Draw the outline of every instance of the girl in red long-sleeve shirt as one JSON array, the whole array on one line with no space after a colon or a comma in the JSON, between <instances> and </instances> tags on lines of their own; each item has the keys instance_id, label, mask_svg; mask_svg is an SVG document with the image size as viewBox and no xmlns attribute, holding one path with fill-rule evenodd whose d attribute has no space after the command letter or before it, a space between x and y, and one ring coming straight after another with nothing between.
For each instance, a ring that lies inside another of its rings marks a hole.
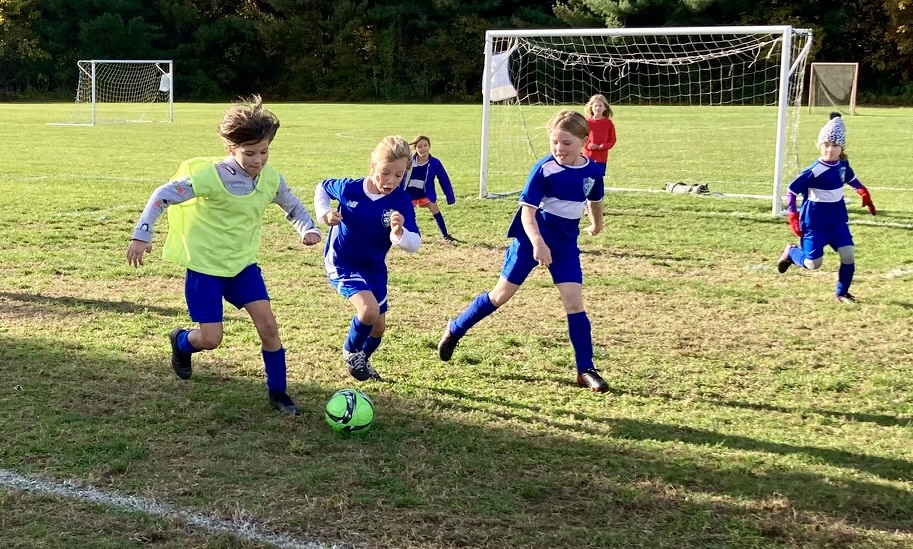
<instances>
[{"instance_id":1,"label":"girl in red long-sleeve shirt","mask_svg":"<svg viewBox=\"0 0 913 549\"><path fill-rule=\"evenodd\" d=\"M589 128L589 135L583 151L584 155L602 167L605 174L608 152L616 144L616 135L614 123L611 119L613 114L612 110L603 94L596 94L591 97L587 103L584 110Z\"/></svg>"}]
</instances>

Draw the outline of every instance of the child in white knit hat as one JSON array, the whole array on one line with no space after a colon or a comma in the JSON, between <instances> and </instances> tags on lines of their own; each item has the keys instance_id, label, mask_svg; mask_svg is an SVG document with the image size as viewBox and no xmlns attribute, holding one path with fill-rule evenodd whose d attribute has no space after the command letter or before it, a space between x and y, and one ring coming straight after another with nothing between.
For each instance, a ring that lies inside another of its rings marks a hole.
<instances>
[{"instance_id":1,"label":"child in white knit hat","mask_svg":"<svg viewBox=\"0 0 913 549\"><path fill-rule=\"evenodd\" d=\"M856 177L844 152L846 145L846 130L842 117L837 112L831 113L829 121L821 128L816 143L820 153L820 157L788 186L788 220L793 233L800 238L800 246L789 243L778 261L778 271L784 274L793 263L801 268L816 269L821 267L825 246L831 246L839 254L840 264L834 298L841 303L855 303L855 298L849 291L855 270L853 238L849 230L847 209L844 200L843 185L850 185L862 198L862 204L873 216L877 213L868 190ZM797 210L797 197L800 193L803 197L801 208Z\"/></svg>"}]
</instances>

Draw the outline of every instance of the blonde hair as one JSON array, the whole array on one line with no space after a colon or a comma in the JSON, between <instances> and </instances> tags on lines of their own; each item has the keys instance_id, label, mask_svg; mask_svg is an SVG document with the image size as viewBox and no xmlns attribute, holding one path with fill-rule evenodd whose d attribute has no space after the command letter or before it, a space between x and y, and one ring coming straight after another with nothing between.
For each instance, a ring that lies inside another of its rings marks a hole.
<instances>
[{"instance_id":1,"label":"blonde hair","mask_svg":"<svg viewBox=\"0 0 913 549\"><path fill-rule=\"evenodd\" d=\"M371 162L376 164L381 163L394 162L400 160L405 160L407 161L411 159L411 152L409 143L403 138L399 136L387 136L380 141L372 150L371 155Z\"/></svg>"},{"instance_id":2,"label":"blonde hair","mask_svg":"<svg viewBox=\"0 0 913 549\"><path fill-rule=\"evenodd\" d=\"M566 131L581 139L586 139L589 135L589 127L586 118L578 112L567 110L562 110L554 115L547 124L547 130L550 135L555 130Z\"/></svg>"},{"instance_id":3,"label":"blonde hair","mask_svg":"<svg viewBox=\"0 0 913 549\"><path fill-rule=\"evenodd\" d=\"M255 94L234 104L223 114L223 118L218 128L218 133L226 147L254 144L264 140L273 141L280 124L278 118L270 111L263 108L263 102L260 95Z\"/></svg>"},{"instance_id":4,"label":"blonde hair","mask_svg":"<svg viewBox=\"0 0 913 549\"><path fill-rule=\"evenodd\" d=\"M410 142L410 145L414 147L415 146L421 141L424 140L428 142L430 148L431 142L431 141L429 137L425 135L418 135L414 140Z\"/></svg>"},{"instance_id":5,"label":"blonde hair","mask_svg":"<svg viewBox=\"0 0 913 549\"><path fill-rule=\"evenodd\" d=\"M608 118L612 118L613 112L605 96L601 94L594 94L589 100L586 104L584 110L585 115L587 119L594 117L592 107L597 102L601 102L606 107L605 116Z\"/></svg>"}]
</instances>

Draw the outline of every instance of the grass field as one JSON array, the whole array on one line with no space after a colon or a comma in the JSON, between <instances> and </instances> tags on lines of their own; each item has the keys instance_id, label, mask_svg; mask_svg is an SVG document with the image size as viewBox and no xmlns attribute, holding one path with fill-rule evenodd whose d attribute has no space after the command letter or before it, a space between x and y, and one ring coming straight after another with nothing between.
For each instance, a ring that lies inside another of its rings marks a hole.
<instances>
[{"instance_id":1,"label":"grass field","mask_svg":"<svg viewBox=\"0 0 913 549\"><path fill-rule=\"evenodd\" d=\"M361 436L336 436L323 421L322 408L333 391L351 385L338 351L353 310L325 282L320 249L302 247L277 206L268 211L260 257L289 357L290 390L306 413L297 419L282 416L268 407L256 331L244 314L228 309L222 348L195 356L194 379L183 383L170 372L167 333L188 323L180 268L159 258L167 223L157 226L154 256L138 271L126 266L125 249L147 197L186 157L222 154L215 129L225 105L178 104L175 123L82 127L47 126L66 116L69 105L2 104L0 134L6 150L0 183L0 548L348 547L377 548L913 548L913 179L913 110L864 109L848 120L848 154L880 211L873 219L848 192L857 252L856 307L833 302L837 255L829 251L821 271L776 273L775 261L791 236L784 219L771 218L769 201L648 193L608 194L604 233L582 239L586 299L601 368L612 390L603 396L577 389L561 303L545 272L536 272L514 300L471 332L448 365L437 361L435 347L445 321L496 281L515 199L478 200L478 106L270 105L283 121L270 159L310 207L314 185L324 177L365 174L370 147L384 135L427 133L456 184L458 204L442 209L459 246L441 243L429 213L418 212L426 243L414 256L392 250L387 337L372 361L386 381L363 385L379 410L375 428ZM52 488L74 486L162 503L184 512L158 515ZM647 164L651 152L625 144L649 128L625 123L625 108L616 108L620 157ZM274 538L200 527L187 515L256 526ZM813 141L826 112L802 117L803 164L816 157ZM768 151L746 149L751 159Z\"/></svg>"}]
</instances>

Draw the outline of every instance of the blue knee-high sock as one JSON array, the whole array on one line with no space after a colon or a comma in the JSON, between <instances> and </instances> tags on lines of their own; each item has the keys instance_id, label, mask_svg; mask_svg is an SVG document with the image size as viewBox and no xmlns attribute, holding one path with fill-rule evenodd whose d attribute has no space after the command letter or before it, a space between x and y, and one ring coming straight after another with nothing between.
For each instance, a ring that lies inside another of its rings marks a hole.
<instances>
[{"instance_id":1,"label":"blue knee-high sock","mask_svg":"<svg viewBox=\"0 0 913 549\"><path fill-rule=\"evenodd\" d=\"M265 369L267 387L269 391L276 392L285 393L287 387L286 364L286 355L284 347L274 351L261 350Z\"/></svg>"},{"instance_id":2,"label":"blue knee-high sock","mask_svg":"<svg viewBox=\"0 0 913 549\"><path fill-rule=\"evenodd\" d=\"M344 344L344 349L349 352L356 352L360 350L364 347L366 339L369 335L372 329L372 325L365 324L360 321L357 316L353 316L353 317L347 337Z\"/></svg>"},{"instance_id":3,"label":"blue knee-high sock","mask_svg":"<svg viewBox=\"0 0 913 549\"><path fill-rule=\"evenodd\" d=\"M838 272L838 281L836 285L836 295L843 295L847 294L853 279L855 268L855 263L845 264L841 263Z\"/></svg>"},{"instance_id":4,"label":"blue knee-high sock","mask_svg":"<svg viewBox=\"0 0 913 549\"><path fill-rule=\"evenodd\" d=\"M363 349L367 358L369 358L377 349L380 346L382 338L369 335L366 339Z\"/></svg>"},{"instance_id":5,"label":"blue knee-high sock","mask_svg":"<svg viewBox=\"0 0 913 549\"><path fill-rule=\"evenodd\" d=\"M575 354L576 363L578 372L582 372L593 368L593 349L591 331L591 324L585 312L585 311L580 312L567 315L569 335Z\"/></svg>"},{"instance_id":6,"label":"blue knee-high sock","mask_svg":"<svg viewBox=\"0 0 913 549\"><path fill-rule=\"evenodd\" d=\"M804 263L806 256L802 248L798 247L792 249L789 254L790 259L792 260L794 264L802 268L806 268Z\"/></svg>"},{"instance_id":7,"label":"blue knee-high sock","mask_svg":"<svg viewBox=\"0 0 913 549\"><path fill-rule=\"evenodd\" d=\"M195 348L189 341L190 330L183 330L178 334L177 339L177 343L178 347L181 352L191 353L195 353L201 351Z\"/></svg>"},{"instance_id":8,"label":"blue knee-high sock","mask_svg":"<svg viewBox=\"0 0 913 549\"><path fill-rule=\"evenodd\" d=\"M448 234L443 216L441 212L437 212L439 213L433 215L434 218L438 226L440 231L443 236L447 236Z\"/></svg>"},{"instance_id":9,"label":"blue knee-high sock","mask_svg":"<svg viewBox=\"0 0 913 549\"><path fill-rule=\"evenodd\" d=\"M487 292L479 295L472 301L468 307L464 309L456 319L451 322L450 326L450 330L452 334L458 337L462 337L473 326L486 317L495 312L497 308L491 301Z\"/></svg>"}]
</instances>

